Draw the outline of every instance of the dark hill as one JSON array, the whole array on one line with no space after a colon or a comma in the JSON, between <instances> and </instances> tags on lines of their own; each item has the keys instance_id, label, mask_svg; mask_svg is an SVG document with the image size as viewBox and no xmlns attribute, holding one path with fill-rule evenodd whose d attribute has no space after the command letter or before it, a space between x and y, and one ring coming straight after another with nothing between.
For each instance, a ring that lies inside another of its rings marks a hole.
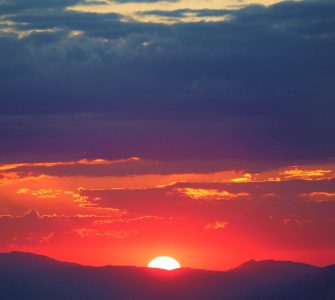
<instances>
[{"instance_id":1,"label":"dark hill","mask_svg":"<svg viewBox=\"0 0 335 300\"><path fill-rule=\"evenodd\" d=\"M19 299L49 300L56 299L193 299L254 299L317 300L335 300L335 266L320 268L298 263L274 261L250 261L233 270L221 272L189 269L181 269L173 271L169 271L132 267L89 267L76 264L60 262L47 257L26 253L14 252L10 253L0 253L0 299L4 300Z\"/></svg>"}]
</instances>

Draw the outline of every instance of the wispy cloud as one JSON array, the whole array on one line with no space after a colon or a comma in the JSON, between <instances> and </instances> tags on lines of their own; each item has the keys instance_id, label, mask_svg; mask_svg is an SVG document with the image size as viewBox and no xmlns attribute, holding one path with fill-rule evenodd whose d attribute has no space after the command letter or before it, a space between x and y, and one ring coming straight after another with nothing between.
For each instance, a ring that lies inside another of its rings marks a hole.
<instances>
[{"instance_id":1,"label":"wispy cloud","mask_svg":"<svg viewBox=\"0 0 335 300\"><path fill-rule=\"evenodd\" d=\"M318 203L330 202L334 202L335 200L335 192L325 192L320 191L316 192L313 192L305 194L301 194L300 196L304 198L306 198L310 201Z\"/></svg>"},{"instance_id":2,"label":"wispy cloud","mask_svg":"<svg viewBox=\"0 0 335 300\"><path fill-rule=\"evenodd\" d=\"M245 192L235 193L231 193L227 191L223 190L211 189L182 188L178 188L174 190L174 191L183 195L189 198L197 200L205 200L203 201L210 200L208 201L215 200L228 200L235 199L244 198L249 196L249 193Z\"/></svg>"},{"instance_id":3,"label":"wispy cloud","mask_svg":"<svg viewBox=\"0 0 335 300\"><path fill-rule=\"evenodd\" d=\"M214 223L210 223L206 224L204 228L207 230L213 230L224 229L228 226L228 222L222 221L215 221Z\"/></svg>"}]
</instances>

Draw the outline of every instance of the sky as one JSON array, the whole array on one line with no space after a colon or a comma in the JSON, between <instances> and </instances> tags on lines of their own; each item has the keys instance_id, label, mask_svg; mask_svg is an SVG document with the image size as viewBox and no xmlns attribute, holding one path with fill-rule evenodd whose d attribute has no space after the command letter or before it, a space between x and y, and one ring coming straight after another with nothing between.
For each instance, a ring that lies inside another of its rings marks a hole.
<instances>
[{"instance_id":1,"label":"sky","mask_svg":"<svg viewBox=\"0 0 335 300\"><path fill-rule=\"evenodd\" d=\"M59 259L91 265L126 265L145 266L152 258L162 255L172 256L186 267L221 270L232 268L249 259L291 260L319 265L335 264L335 141L334 137L335 123L335 2L331 0L304 0L300 1L250 0L0 0L0 251L26 251L43 254Z\"/></svg>"}]
</instances>

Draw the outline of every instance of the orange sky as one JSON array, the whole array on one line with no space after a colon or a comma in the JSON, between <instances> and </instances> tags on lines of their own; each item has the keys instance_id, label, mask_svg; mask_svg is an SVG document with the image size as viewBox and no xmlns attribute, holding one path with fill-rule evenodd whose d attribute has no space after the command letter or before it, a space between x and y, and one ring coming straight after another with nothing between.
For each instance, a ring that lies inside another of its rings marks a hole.
<instances>
[{"instance_id":1,"label":"orange sky","mask_svg":"<svg viewBox=\"0 0 335 300\"><path fill-rule=\"evenodd\" d=\"M205 172L189 163L189 172L184 172L185 168L176 162L165 163L158 161L146 161L137 157L115 161L103 160L85 160L66 162L48 162L20 163L0 165L1 226L0 251L19 250L40 253L64 260L96 265L114 264L143 266L154 257L164 255L175 257L183 266L210 269L224 269L231 268L248 259L265 259L269 258L302 261L319 265L334 263L335 243L332 232L335 221L334 215L335 189L335 165L331 163L292 166L255 172L241 170L227 170L222 167L222 171Z\"/></svg>"}]
</instances>

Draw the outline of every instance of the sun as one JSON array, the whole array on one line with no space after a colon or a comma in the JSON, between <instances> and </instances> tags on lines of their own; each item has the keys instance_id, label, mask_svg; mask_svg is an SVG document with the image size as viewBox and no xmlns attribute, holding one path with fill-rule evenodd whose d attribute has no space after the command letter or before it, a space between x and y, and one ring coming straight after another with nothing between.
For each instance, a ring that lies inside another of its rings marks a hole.
<instances>
[{"instance_id":1,"label":"sun","mask_svg":"<svg viewBox=\"0 0 335 300\"><path fill-rule=\"evenodd\" d=\"M170 257L166 256L160 256L150 261L148 265L149 268L156 268L168 270L172 270L176 269L181 268L181 266L178 261Z\"/></svg>"}]
</instances>

